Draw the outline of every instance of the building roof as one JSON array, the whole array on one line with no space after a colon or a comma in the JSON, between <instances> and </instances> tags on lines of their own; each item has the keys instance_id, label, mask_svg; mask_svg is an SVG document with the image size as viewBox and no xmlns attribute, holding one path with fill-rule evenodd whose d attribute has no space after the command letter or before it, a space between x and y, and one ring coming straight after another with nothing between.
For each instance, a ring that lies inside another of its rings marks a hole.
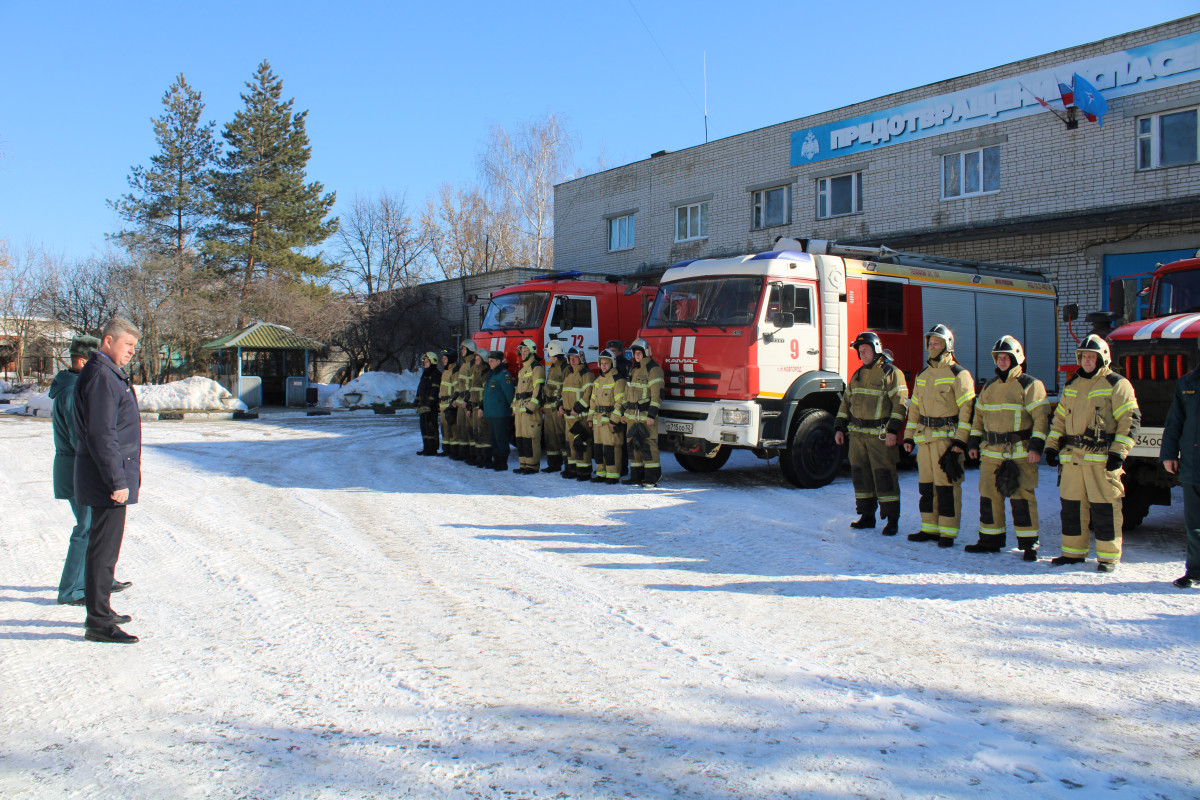
<instances>
[{"instance_id":1,"label":"building roof","mask_svg":"<svg viewBox=\"0 0 1200 800\"><path fill-rule=\"evenodd\" d=\"M260 321L256 321L250 325L232 333L202 345L202 349L217 350L235 348L269 350L291 349L306 350L320 350L324 348L323 344L298 335L291 329L281 325Z\"/></svg>"}]
</instances>

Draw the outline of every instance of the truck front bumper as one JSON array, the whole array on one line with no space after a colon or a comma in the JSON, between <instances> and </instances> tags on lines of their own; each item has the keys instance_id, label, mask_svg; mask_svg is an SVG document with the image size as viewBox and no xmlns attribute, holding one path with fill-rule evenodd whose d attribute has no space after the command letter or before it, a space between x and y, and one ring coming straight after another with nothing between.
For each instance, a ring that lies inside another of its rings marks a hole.
<instances>
[{"instance_id":1,"label":"truck front bumper","mask_svg":"<svg viewBox=\"0 0 1200 800\"><path fill-rule=\"evenodd\" d=\"M658 419L660 447L671 452L693 452L703 442L734 447L758 447L762 407L753 402L719 400L714 402L695 402L670 400L663 402Z\"/></svg>"}]
</instances>

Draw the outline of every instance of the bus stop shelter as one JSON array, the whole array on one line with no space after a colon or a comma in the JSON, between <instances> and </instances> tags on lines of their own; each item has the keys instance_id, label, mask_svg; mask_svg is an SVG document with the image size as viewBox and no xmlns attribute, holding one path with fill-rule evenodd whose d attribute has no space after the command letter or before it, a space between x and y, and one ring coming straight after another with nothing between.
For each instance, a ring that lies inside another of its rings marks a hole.
<instances>
[{"instance_id":1,"label":"bus stop shelter","mask_svg":"<svg viewBox=\"0 0 1200 800\"><path fill-rule=\"evenodd\" d=\"M215 356L210 376L251 408L267 405L304 407L307 398L310 352L324 350L322 343L300 336L288 327L261 321L202 345L201 350L213 351Z\"/></svg>"}]
</instances>

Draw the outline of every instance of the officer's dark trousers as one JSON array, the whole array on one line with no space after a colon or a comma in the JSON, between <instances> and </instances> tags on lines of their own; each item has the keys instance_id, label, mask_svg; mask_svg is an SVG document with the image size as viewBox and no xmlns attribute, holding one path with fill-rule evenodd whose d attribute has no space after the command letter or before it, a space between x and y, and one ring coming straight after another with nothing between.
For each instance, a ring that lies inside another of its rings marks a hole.
<instances>
[{"instance_id":1,"label":"officer's dark trousers","mask_svg":"<svg viewBox=\"0 0 1200 800\"><path fill-rule=\"evenodd\" d=\"M510 418L486 418L488 435L491 447L491 454L494 467L507 466L510 447L509 431L510 427Z\"/></svg>"},{"instance_id":2,"label":"officer's dark trousers","mask_svg":"<svg viewBox=\"0 0 1200 800\"><path fill-rule=\"evenodd\" d=\"M1200 577L1200 485L1183 483L1182 487L1184 495L1184 516L1187 539L1186 574L1195 578Z\"/></svg>"},{"instance_id":3,"label":"officer's dark trousers","mask_svg":"<svg viewBox=\"0 0 1200 800\"><path fill-rule=\"evenodd\" d=\"M87 611L86 623L87 627L103 631L111 629L114 625L110 599L113 580L123 538L127 506L120 505L112 507L91 507L92 517L85 567L85 603Z\"/></svg>"}]
</instances>

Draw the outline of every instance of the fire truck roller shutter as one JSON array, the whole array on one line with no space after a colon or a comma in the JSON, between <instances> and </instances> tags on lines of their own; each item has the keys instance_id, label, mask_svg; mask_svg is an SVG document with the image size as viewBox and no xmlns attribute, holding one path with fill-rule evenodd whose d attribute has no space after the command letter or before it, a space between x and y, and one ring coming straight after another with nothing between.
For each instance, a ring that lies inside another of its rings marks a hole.
<instances>
[{"instance_id":1,"label":"fire truck roller shutter","mask_svg":"<svg viewBox=\"0 0 1200 800\"><path fill-rule=\"evenodd\" d=\"M944 324L955 333L955 358L974 376L991 374L989 343L983 349L988 368L986 372L980 373L978 363L978 349L974 333L975 325L975 314L974 293L966 290L931 287L922 287L922 330L927 331L937 324Z\"/></svg>"},{"instance_id":2,"label":"fire truck roller shutter","mask_svg":"<svg viewBox=\"0 0 1200 800\"><path fill-rule=\"evenodd\" d=\"M1018 332L1025 333L1024 297L1015 295L987 292L979 292L975 297L976 325L977 364L972 371L973 376L986 379L994 376L995 366L991 356L991 348L1003 335L1014 335L1023 343L1028 358L1033 348L1028 337L1022 339ZM1052 340L1043 346L1053 349ZM1049 384L1053 385L1053 375Z\"/></svg>"},{"instance_id":3,"label":"fire truck roller shutter","mask_svg":"<svg viewBox=\"0 0 1200 800\"><path fill-rule=\"evenodd\" d=\"M1057 380L1057 350L1055 301L1051 298L1035 298L1025 297L1024 302L1025 338L1021 340L1025 346L1028 369L1027 373L1040 380L1048 387L1055 387Z\"/></svg>"}]
</instances>

